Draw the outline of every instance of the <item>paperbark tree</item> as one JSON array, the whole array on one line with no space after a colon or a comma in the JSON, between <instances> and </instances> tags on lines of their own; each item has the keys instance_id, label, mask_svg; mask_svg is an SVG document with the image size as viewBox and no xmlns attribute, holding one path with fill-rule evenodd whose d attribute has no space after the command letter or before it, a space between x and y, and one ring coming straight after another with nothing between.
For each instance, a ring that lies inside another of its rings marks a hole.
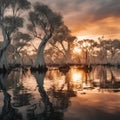
<instances>
[{"instance_id":1,"label":"paperbark tree","mask_svg":"<svg viewBox=\"0 0 120 120\"><path fill-rule=\"evenodd\" d=\"M34 10L29 13L29 17L30 23L28 26L28 28L36 39L37 38L42 41L41 42L38 48L37 56L35 60L32 68L36 68L37 69L42 68L46 68L46 65L44 57L44 50L48 41L51 39L56 29L57 28L63 24L61 15L58 14L52 11L48 6L41 4L37 2L38 3L35 3L33 8Z\"/></svg>"},{"instance_id":2,"label":"paperbark tree","mask_svg":"<svg viewBox=\"0 0 120 120\"><path fill-rule=\"evenodd\" d=\"M21 10L25 10L29 8L30 8L30 3L26 0L0 0L0 24L1 32L3 40L2 45L0 48L0 70L7 70L9 66L8 65L6 54L8 46L10 45L12 38L15 32L21 27L23 27L23 19L21 16L20 18Z\"/></svg>"},{"instance_id":3,"label":"paperbark tree","mask_svg":"<svg viewBox=\"0 0 120 120\"><path fill-rule=\"evenodd\" d=\"M106 50L106 58L107 64L113 64L117 63L117 59L116 59L120 52L120 41L116 39L112 40L105 40L101 41L101 45L102 49L104 49L105 52Z\"/></svg>"},{"instance_id":4,"label":"paperbark tree","mask_svg":"<svg viewBox=\"0 0 120 120\"><path fill-rule=\"evenodd\" d=\"M78 42L79 48L83 50L82 51L84 56L84 64L88 65L92 63L93 62L89 59L94 56L92 56L94 53L93 54L94 48L97 44L94 40L86 39L83 40Z\"/></svg>"},{"instance_id":5,"label":"paperbark tree","mask_svg":"<svg viewBox=\"0 0 120 120\"><path fill-rule=\"evenodd\" d=\"M59 51L61 51L58 46L55 45L58 41L59 43L62 48L62 52L64 56L65 60L64 58L64 63L66 64L71 62L71 51L72 47L71 46L73 42L76 38L76 37L71 35L71 31L69 29L66 25L63 25L59 27L56 31L51 42L49 43L54 47L55 47L59 49Z\"/></svg>"}]
</instances>

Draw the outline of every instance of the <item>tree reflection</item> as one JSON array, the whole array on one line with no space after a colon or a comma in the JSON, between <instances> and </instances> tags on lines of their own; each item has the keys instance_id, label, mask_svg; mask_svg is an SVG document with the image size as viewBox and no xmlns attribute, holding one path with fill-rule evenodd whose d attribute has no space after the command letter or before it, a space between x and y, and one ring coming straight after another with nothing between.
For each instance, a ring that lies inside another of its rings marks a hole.
<instances>
[{"instance_id":1,"label":"tree reflection","mask_svg":"<svg viewBox=\"0 0 120 120\"><path fill-rule=\"evenodd\" d=\"M115 74L114 73L114 68L110 67L102 66L98 66L96 72L97 70L97 76L100 81L99 82L98 86L102 89L115 89L113 88L117 89L115 88L120 88L120 80L116 78ZM93 82L93 85L96 86L96 84L97 83Z\"/></svg>"},{"instance_id":2,"label":"tree reflection","mask_svg":"<svg viewBox=\"0 0 120 120\"><path fill-rule=\"evenodd\" d=\"M8 77L8 74L7 73L5 74L0 74L0 87L2 90L4 97L4 101L1 114L0 115L0 120L19 120L17 119L22 120L23 120L22 116L18 111L18 110L13 107L12 108L11 101L11 96L7 91L5 81L4 83L5 79L9 78Z\"/></svg>"},{"instance_id":3,"label":"tree reflection","mask_svg":"<svg viewBox=\"0 0 120 120\"><path fill-rule=\"evenodd\" d=\"M107 67L109 68L104 68L106 71L106 77L104 85L105 84L104 86L101 87L106 88L120 88L120 82L118 82L115 76L111 67ZM109 70L110 78L107 78L107 73Z\"/></svg>"},{"instance_id":4,"label":"tree reflection","mask_svg":"<svg viewBox=\"0 0 120 120\"><path fill-rule=\"evenodd\" d=\"M75 97L76 95L75 91L73 90L74 88L72 84L70 82L70 73L68 72L64 73L63 73L65 77L65 81L60 88L55 90L54 88L53 93L53 97L57 99L57 101L59 104L59 108L57 109L65 110L69 107L71 103L70 100L71 97ZM55 89L55 86L54 87Z\"/></svg>"},{"instance_id":5,"label":"tree reflection","mask_svg":"<svg viewBox=\"0 0 120 120\"><path fill-rule=\"evenodd\" d=\"M79 67L71 68L69 72L64 75L70 77L71 75L71 77L67 79L69 79L67 84L69 84L70 89L74 91L76 91L81 90L79 91L86 90L90 90L94 89L98 90L107 89L111 89L112 91L116 89L116 91L119 87L120 89L120 79L118 77L116 78L114 67L98 66L97 67L93 67L92 71L91 72L87 72L83 70L85 69L80 69ZM71 80L71 83L68 82ZM64 86L66 84L65 82ZM61 88L63 88L62 86Z\"/></svg>"},{"instance_id":6,"label":"tree reflection","mask_svg":"<svg viewBox=\"0 0 120 120\"><path fill-rule=\"evenodd\" d=\"M28 92L30 91L28 89L24 87L23 83L25 82L23 81L25 76L27 73L28 72L23 70L25 69L20 69L18 72L17 70L15 75L14 73L14 78L17 78L17 82L14 88L13 92L14 98L13 96L14 104L13 102L14 107L19 107L26 106L30 104L30 99L32 98L32 94Z\"/></svg>"},{"instance_id":7,"label":"tree reflection","mask_svg":"<svg viewBox=\"0 0 120 120\"><path fill-rule=\"evenodd\" d=\"M57 120L55 119L59 120L63 120L63 113L59 111L56 111L56 110L53 105L50 101L50 100L45 90L43 84L44 86L44 78L46 73L41 72L43 73L34 72L36 73L33 73L34 76L38 85L38 90L42 98L42 102L44 103L44 110L40 113L36 113L35 111L37 108L37 104L33 106L29 109L28 108L28 112L27 114L28 120L34 120L32 119L39 120L37 119L42 120Z\"/></svg>"},{"instance_id":8,"label":"tree reflection","mask_svg":"<svg viewBox=\"0 0 120 120\"><path fill-rule=\"evenodd\" d=\"M57 71L52 72L53 74L51 75L54 75L53 79L52 83L53 82L52 86L49 90L48 93L49 91L49 96L51 96L52 100L52 101L54 104L55 109L58 110L63 111L67 110L67 109L71 104L70 98L73 97L77 96L76 95L76 93L73 89L73 86L70 81L70 75L69 71L65 72L66 71L55 70ZM56 75L57 73L57 77Z\"/></svg>"}]
</instances>

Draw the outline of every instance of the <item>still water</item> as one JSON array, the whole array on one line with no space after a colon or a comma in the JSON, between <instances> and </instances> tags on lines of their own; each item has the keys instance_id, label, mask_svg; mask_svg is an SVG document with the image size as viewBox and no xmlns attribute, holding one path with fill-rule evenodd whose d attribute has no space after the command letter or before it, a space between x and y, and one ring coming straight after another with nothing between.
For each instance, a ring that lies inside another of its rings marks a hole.
<instances>
[{"instance_id":1,"label":"still water","mask_svg":"<svg viewBox=\"0 0 120 120\"><path fill-rule=\"evenodd\" d=\"M120 69L115 67L111 68L99 66L93 68L91 72L86 72L78 67L71 67L69 71L67 72L60 71L56 68L51 68L45 73L38 73L40 72L31 73L29 69L28 70L16 69L8 74L0 74L0 120L120 120Z\"/></svg>"}]
</instances>

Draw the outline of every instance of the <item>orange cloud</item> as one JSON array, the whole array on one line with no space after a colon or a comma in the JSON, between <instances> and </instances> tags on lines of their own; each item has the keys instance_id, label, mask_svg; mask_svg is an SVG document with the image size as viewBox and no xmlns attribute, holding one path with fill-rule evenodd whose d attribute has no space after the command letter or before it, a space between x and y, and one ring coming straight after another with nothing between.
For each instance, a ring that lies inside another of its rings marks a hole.
<instances>
[{"instance_id":1,"label":"orange cloud","mask_svg":"<svg viewBox=\"0 0 120 120\"><path fill-rule=\"evenodd\" d=\"M65 23L70 29L74 35L95 35L99 37L102 35L103 35L108 38L119 38L120 30L119 22L120 20L120 13L119 15L120 7L120 1L118 0L79 0L45 0L41 2L48 5L55 11L61 13L65 22ZM39 0L35 0L33 1L37 1Z\"/></svg>"}]
</instances>

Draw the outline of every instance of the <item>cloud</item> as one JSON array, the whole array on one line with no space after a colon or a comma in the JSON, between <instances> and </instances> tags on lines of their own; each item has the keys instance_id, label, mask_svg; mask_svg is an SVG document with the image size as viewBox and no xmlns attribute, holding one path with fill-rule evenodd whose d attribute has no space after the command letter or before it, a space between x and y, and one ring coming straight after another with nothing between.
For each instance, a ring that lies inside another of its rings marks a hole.
<instances>
[{"instance_id":1,"label":"cloud","mask_svg":"<svg viewBox=\"0 0 120 120\"><path fill-rule=\"evenodd\" d=\"M54 11L59 12L62 14L64 20L66 25L70 28L73 34L94 34L111 34L120 33L120 26L117 25L119 25L120 17L120 0L43 0L33 0L35 1L39 1L51 7Z\"/></svg>"},{"instance_id":2,"label":"cloud","mask_svg":"<svg viewBox=\"0 0 120 120\"><path fill-rule=\"evenodd\" d=\"M37 2L38 1L42 3L46 4L54 9L63 13L68 13L72 11L76 11L80 9L82 3L85 3L83 2L87 0L43 0L45 1L41 0L33 0L35 1L31 0L29 1L33 2Z\"/></svg>"},{"instance_id":3,"label":"cloud","mask_svg":"<svg viewBox=\"0 0 120 120\"><path fill-rule=\"evenodd\" d=\"M103 19L109 17L120 17L120 1L118 0L108 0L104 1L106 0L102 1L104 0L99 0L99 2L96 2L96 3L98 7L98 10L97 8L94 12L93 10L94 20L96 20Z\"/></svg>"},{"instance_id":4,"label":"cloud","mask_svg":"<svg viewBox=\"0 0 120 120\"><path fill-rule=\"evenodd\" d=\"M34 0L34 2L38 1L42 3L46 4L52 8L56 11L60 12L64 15L63 16L75 13L75 12L79 13L78 19L79 18L83 19L81 18L83 17L87 16L86 19L90 19L92 18L93 20L102 19L110 16L119 17L120 15L119 13L120 9L120 0L43 0L45 1L41 0ZM33 3L33 0L29 0L32 1Z\"/></svg>"},{"instance_id":5,"label":"cloud","mask_svg":"<svg viewBox=\"0 0 120 120\"><path fill-rule=\"evenodd\" d=\"M118 0L43 0L45 1L41 0L34 0L35 3L37 1L38 1L48 5L54 10L61 13L63 16L75 13L79 13L78 18L79 19L87 18L85 19L87 20L89 20L94 19L92 20L102 19L106 17L112 16L116 16L116 17L120 16L119 12L120 10L120 1ZM32 1L33 3L33 0L30 1Z\"/></svg>"}]
</instances>

